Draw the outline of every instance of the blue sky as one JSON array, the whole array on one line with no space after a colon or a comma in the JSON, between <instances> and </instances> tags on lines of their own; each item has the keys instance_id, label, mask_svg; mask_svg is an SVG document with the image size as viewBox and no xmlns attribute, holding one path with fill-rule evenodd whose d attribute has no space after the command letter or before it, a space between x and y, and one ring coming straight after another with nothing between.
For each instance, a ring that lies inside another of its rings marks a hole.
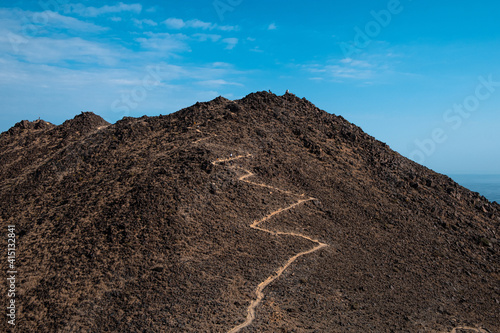
<instances>
[{"instance_id":1,"label":"blue sky","mask_svg":"<svg viewBox=\"0 0 500 333\"><path fill-rule=\"evenodd\" d=\"M0 130L4 131L22 119L34 120L40 117L57 125L83 111L93 111L112 123L123 117L166 114L201 101L210 100L220 95L230 99L240 98L254 91L269 90L281 95L288 89L300 97L305 97L326 111L341 115L402 154L441 173L471 173L500 174L500 19L500 3L496 1L444 1L434 2L421 0L321 1L309 2L292 0L282 1L241 0L175 1L84 1L52 0L30 1L3 1L0 7Z\"/></svg>"}]
</instances>

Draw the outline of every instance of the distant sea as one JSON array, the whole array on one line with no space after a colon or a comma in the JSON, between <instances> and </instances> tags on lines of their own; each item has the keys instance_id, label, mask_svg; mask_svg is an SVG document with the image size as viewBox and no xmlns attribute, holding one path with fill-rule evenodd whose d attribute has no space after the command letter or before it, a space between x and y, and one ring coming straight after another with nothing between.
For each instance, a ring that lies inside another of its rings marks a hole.
<instances>
[{"instance_id":1,"label":"distant sea","mask_svg":"<svg viewBox=\"0 0 500 333\"><path fill-rule=\"evenodd\" d=\"M500 175L474 175L457 174L453 175L449 175L452 179L462 186L479 193L491 201L495 201L500 204Z\"/></svg>"}]
</instances>

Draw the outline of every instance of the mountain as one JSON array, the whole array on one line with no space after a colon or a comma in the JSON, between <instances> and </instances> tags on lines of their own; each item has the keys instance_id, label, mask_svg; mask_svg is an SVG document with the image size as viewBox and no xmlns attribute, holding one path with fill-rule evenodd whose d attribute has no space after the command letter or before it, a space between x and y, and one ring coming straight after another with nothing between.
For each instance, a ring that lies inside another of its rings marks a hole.
<instances>
[{"instance_id":1,"label":"mountain","mask_svg":"<svg viewBox=\"0 0 500 333\"><path fill-rule=\"evenodd\" d=\"M259 91L234 102L221 97L162 117L127 118L110 125L94 113L83 113L59 126L42 121L22 122L0 135L0 198L2 226L16 225L16 332L458 332L500 332L499 238L500 206L456 184L453 180L406 159L341 117L322 111L306 100L289 93L281 96ZM5 330L15 331L4 321Z\"/></svg>"}]
</instances>

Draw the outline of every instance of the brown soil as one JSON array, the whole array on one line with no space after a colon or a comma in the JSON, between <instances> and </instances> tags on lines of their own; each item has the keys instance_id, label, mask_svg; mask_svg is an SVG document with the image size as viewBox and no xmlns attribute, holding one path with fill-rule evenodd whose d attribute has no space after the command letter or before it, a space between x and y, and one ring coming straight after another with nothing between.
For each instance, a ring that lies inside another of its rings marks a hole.
<instances>
[{"instance_id":1,"label":"brown soil","mask_svg":"<svg viewBox=\"0 0 500 333\"><path fill-rule=\"evenodd\" d=\"M0 331L33 332L463 332L500 332L500 276L499 245L500 206L456 184L451 179L413 163L338 116L321 111L305 99L260 92L235 101L219 98L161 117L126 118L111 125L92 113L84 113L58 127L43 121L22 122L0 136L0 218L3 226L15 223L17 235L17 316L15 331L3 320Z\"/></svg>"}]
</instances>

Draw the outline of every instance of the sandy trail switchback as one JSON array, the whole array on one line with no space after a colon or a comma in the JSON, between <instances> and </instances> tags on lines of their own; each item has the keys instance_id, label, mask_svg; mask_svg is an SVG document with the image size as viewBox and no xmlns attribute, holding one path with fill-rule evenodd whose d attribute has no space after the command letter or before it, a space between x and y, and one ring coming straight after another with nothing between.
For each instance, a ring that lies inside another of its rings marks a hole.
<instances>
[{"instance_id":1,"label":"sandy trail switchback","mask_svg":"<svg viewBox=\"0 0 500 333\"><path fill-rule=\"evenodd\" d=\"M255 175L253 173L243 168L231 166L231 168L241 170L245 172L244 176L239 176L238 180L252 185L275 190L284 193L298 196L300 199L296 202L286 207L277 210L270 213L262 219L254 221L250 226L251 228L277 236L278 235L285 235L303 238L316 244L316 246L311 249L299 253L290 258L284 265L280 267L270 276L258 285L255 291L256 297L250 304L247 309L247 316L245 321L239 325L231 329L228 333L237 333L242 329L252 324L255 318L255 309L261 302L264 296L263 291L267 286L280 277L285 270L295 261L302 256L312 253L328 245L308 236L298 233L292 232L274 231L260 227L261 224L266 221L279 214L289 210L299 205L308 201L314 200L314 198L307 198L302 195L293 194L292 192L284 190L265 184L258 183L247 180L247 179ZM243 158L252 157L251 153L246 155L241 155L225 159L220 159L211 163L214 165L221 164Z\"/></svg>"}]
</instances>

